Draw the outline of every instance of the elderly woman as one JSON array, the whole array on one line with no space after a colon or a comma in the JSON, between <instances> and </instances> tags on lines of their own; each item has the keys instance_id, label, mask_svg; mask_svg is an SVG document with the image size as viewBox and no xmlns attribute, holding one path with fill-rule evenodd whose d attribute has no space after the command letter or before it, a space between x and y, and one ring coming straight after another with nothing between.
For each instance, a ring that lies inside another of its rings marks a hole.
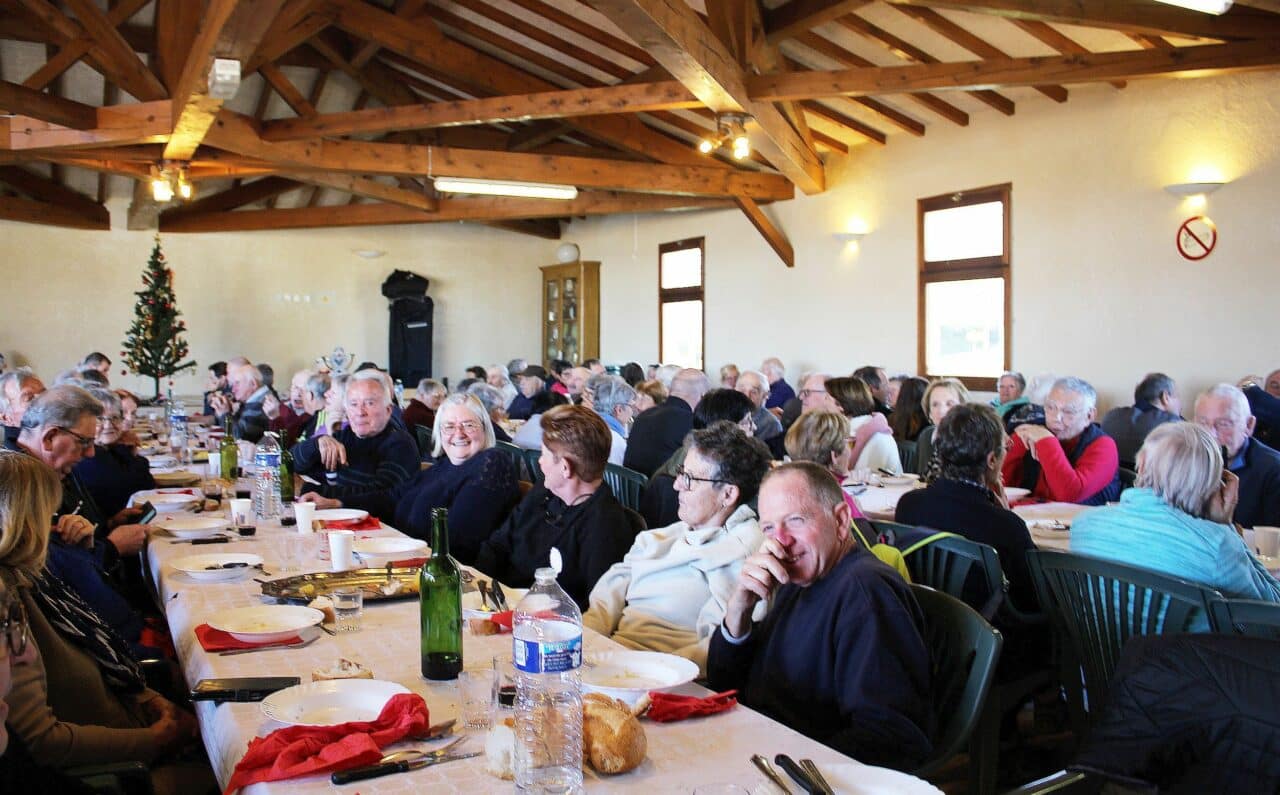
<instances>
[{"instance_id":1,"label":"elderly woman","mask_svg":"<svg viewBox=\"0 0 1280 795\"><path fill-rule=\"evenodd\" d=\"M330 435L334 432L341 429L345 423L345 406L346 386L351 376L344 374L330 376L330 387L323 393L324 401L323 407L314 414L315 426L309 438L324 435Z\"/></svg>"},{"instance_id":2,"label":"elderly woman","mask_svg":"<svg viewBox=\"0 0 1280 795\"><path fill-rule=\"evenodd\" d=\"M564 561L559 583L581 608L586 608L590 591L602 575L630 549L638 529L632 523L632 517L617 500L602 479L611 442L609 428L598 414L583 406L564 405L550 409L542 417L543 445L539 465L545 479L528 493L504 523L481 546L474 567L512 587L532 586L535 570L548 565L551 547L557 547Z\"/></svg>"},{"instance_id":3,"label":"elderly woman","mask_svg":"<svg viewBox=\"0 0 1280 795\"><path fill-rule=\"evenodd\" d=\"M1280 602L1280 585L1249 550L1230 521L1238 498L1238 479L1224 467L1220 445L1210 432L1190 422L1177 422L1160 425L1148 435L1138 454L1136 486L1121 493L1119 503L1084 511L1074 518L1071 535L1071 552L1110 559L1210 586L1229 598L1244 598Z\"/></svg>"},{"instance_id":4,"label":"elderly woman","mask_svg":"<svg viewBox=\"0 0 1280 795\"><path fill-rule=\"evenodd\" d=\"M472 564L482 543L505 518L520 497L516 472L511 459L496 449L493 428L489 414L475 397L467 394L453 394L440 406L433 429L433 464L391 489L342 499L312 498L319 508L349 507L363 509L384 518L407 535L429 540L431 510L440 507L449 509L450 553L462 563Z\"/></svg>"},{"instance_id":5,"label":"elderly woman","mask_svg":"<svg viewBox=\"0 0 1280 795\"><path fill-rule=\"evenodd\" d=\"M725 421L692 432L690 445L675 483L679 496L679 521L669 526L640 533L623 560L613 565L590 592L590 607L583 617L584 624L630 648L654 650L682 655L704 667L710 636L720 624L744 558L756 551L763 540L754 511L746 505L756 497L760 481L771 465L767 446Z\"/></svg>"},{"instance_id":6,"label":"elderly woman","mask_svg":"<svg viewBox=\"0 0 1280 795\"><path fill-rule=\"evenodd\" d=\"M115 393L102 389L92 389L88 392L103 405L103 414L97 418L94 455L80 460L73 469L73 474L90 494L104 516L113 516L125 509L130 496L136 492L155 487L148 460L134 453L134 447L120 442L124 423L121 401Z\"/></svg>"},{"instance_id":7,"label":"elderly woman","mask_svg":"<svg viewBox=\"0 0 1280 795\"><path fill-rule=\"evenodd\" d=\"M466 393L476 398L482 405L490 418L496 441L500 441L509 443L513 440L501 425L507 418L507 414L502 391L486 383L474 383L467 388Z\"/></svg>"},{"instance_id":8,"label":"elderly woman","mask_svg":"<svg viewBox=\"0 0 1280 795\"><path fill-rule=\"evenodd\" d=\"M956 378L940 378L931 382L925 391L921 404L928 418L930 424L921 431L917 438L917 459L919 471L925 481L929 482L936 478L940 468L940 462L933 452L932 445L933 436L938 425L952 408L970 401L968 389Z\"/></svg>"},{"instance_id":9,"label":"elderly woman","mask_svg":"<svg viewBox=\"0 0 1280 795\"><path fill-rule=\"evenodd\" d=\"M611 430L612 443L609 458L609 463L621 465L625 454L627 438L638 411L636 407L637 392L619 376L605 375L597 375L588 380L586 388L592 393L592 407L604 420Z\"/></svg>"},{"instance_id":10,"label":"elderly woman","mask_svg":"<svg viewBox=\"0 0 1280 795\"><path fill-rule=\"evenodd\" d=\"M817 464L830 472L837 482L843 484L854 466L854 447L848 434L848 420L841 414L831 411L819 410L802 414L788 430L785 437L785 448L792 461L807 461ZM846 490L842 489L853 518L864 518L863 514L851 494Z\"/></svg>"},{"instance_id":11,"label":"elderly woman","mask_svg":"<svg viewBox=\"0 0 1280 795\"><path fill-rule=\"evenodd\" d=\"M57 473L31 456L0 451L0 579L6 590L17 592L28 626L27 642L36 648L35 660L13 669L13 687L6 699L9 728L38 764L60 768L136 760L153 764L156 787L163 792L193 791L190 778L177 787L156 761L187 746L196 736L195 718L145 686L141 670L124 641L107 626L90 605L44 568L50 529L49 519L62 499Z\"/></svg>"},{"instance_id":12,"label":"elderly woman","mask_svg":"<svg viewBox=\"0 0 1280 795\"><path fill-rule=\"evenodd\" d=\"M740 374L739 368L734 364L730 363L722 366L719 371L720 381L720 388L735 389L737 380Z\"/></svg>"},{"instance_id":13,"label":"elderly woman","mask_svg":"<svg viewBox=\"0 0 1280 795\"><path fill-rule=\"evenodd\" d=\"M853 469L886 470L898 475L903 471L898 449L884 415L875 411L876 406L874 397L867 383L859 377L841 377L826 380L826 389L848 421L848 435L854 442Z\"/></svg>"},{"instance_id":14,"label":"elderly woman","mask_svg":"<svg viewBox=\"0 0 1280 795\"><path fill-rule=\"evenodd\" d=\"M664 403L670 395L667 389L658 379L647 379L636 384L637 398L636 403L637 413L642 413L650 408Z\"/></svg>"}]
</instances>

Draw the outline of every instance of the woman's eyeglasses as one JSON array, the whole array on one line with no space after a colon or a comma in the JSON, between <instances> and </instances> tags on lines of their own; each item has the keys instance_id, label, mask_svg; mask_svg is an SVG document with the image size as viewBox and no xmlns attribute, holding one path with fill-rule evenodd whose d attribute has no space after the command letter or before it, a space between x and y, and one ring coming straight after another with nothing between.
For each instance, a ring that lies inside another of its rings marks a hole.
<instances>
[{"instance_id":1,"label":"woman's eyeglasses","mask_svg":"<svg viewBox=\"0 0 1280 795\"><path fill-rule=\"evenodd\" d=\"M691 489L694 482L723 483L727 481L716 478L707 478L694 476L681 465L676 471L675 480L675 484L683 489Z\"/></svg>"},{"instance_id":2,"label":"woman's eyeglasses","mask_svg":"<svg viewBox=\"0 0 1280 795\"><path fill-rule=\"evenodd\" d=\"M449 435L454 433L460 430L468 434L478 432L482 427L481 423L474 421L464 421L460 423L447 423L440 426L442 434Z\"/></svg>"}]
</instances>

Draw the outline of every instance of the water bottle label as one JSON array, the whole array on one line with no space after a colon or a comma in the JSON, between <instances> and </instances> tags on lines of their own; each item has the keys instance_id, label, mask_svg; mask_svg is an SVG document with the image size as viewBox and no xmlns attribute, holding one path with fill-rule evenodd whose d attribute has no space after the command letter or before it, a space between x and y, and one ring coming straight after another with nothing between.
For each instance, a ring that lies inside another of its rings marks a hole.
<instances>
[{"instance_id":1,"label":"water bottle label","mask_svg":"<svg viewBox=\"0 0 1280 795\"><path fill-rule=\"evenodd\" d=\"M257 453L254 458L255 466L260 470L264 468L277 469L280 463L280 453Z\"/></svg>"},{"instance_id":2,"label":"water bottle label","mask_svg":"<svg viewBox=\"0 0 1280 795\"><path fill-rule=\"evenodd\" d=\"M573 670L579 668L582 662L582 638L580 634L566 640L556 641L545 641L514 639L513 661L516 668L527 673L555 673Z\"/></svg>"}]
</instances>

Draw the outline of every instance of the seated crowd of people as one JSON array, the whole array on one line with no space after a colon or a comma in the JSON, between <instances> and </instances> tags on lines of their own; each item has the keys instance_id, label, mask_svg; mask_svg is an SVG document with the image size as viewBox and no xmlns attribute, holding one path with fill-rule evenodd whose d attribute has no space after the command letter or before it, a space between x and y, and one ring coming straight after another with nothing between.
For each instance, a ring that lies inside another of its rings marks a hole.
<instances>
[{"instance_id":1,"label":"seated crowd of people","mask_svg":"<svg viewBox=\"0 0 1280 795\"><path fill-rule=\"evenodd\" d=\"M992 403L975 402L961 380L894 376L872 365L843 376L807 372L791 387L782 361L768 357L757 370L723 367L716 387L702 370L630 362L611 373L598 359L543 367L522 359L470 369L457 385L425 378L402 404L387 372L368 362L347 375L305 370L294 372L286 395L275 391L273 369L241 357L210 365L203 409L210 419L251 443L272 432L293 452L297 498L324 507L360 507L409 535L427 538L433 508L447 508L453 557L513 587L528 587L555 547L564 561L558 581L583 610L585 625L629 647L680 654L696 662L714 689L737 688L743 702L860 761L909 770L929 755L938 724L922 615L902 573L873 550L853 487L874 474L917 473L927 485L902 496L895 518L903 525L957 533L997 549L1016 605L1034 610L1036 597L1025 555L1035 545L1005 490L1024 488L1031 499L1099 506L1077 516L1072 549L1212 585L1226 595L1280 602L1280 586L1245 545L1238 528L1280 524L1280 455L1264 441L1280 438L1280 373L1212 387L1198 396L1186 422L1174 380L1158 372L1141 379L1132 406L1115 408L1098 422L1097 392L1082 378L1002 374ZM0 783L20 765L45 775L75 765L136 759L152 763L159 790L172 793L209 774L189 753L196 729L191 712L152 689L142 662L174 659L162 616L148 598L138 560L147 535L129 495L155 485L132 428L140 399L109 385L110 360L94 353L47 389L37 374L20 368L0 376L5 452L0 455L0 609L7 618L8 660L0 658L0 695L6 698L10 751L0 756ZM636 511L622 503L604 478L610 466L633 470L648 479ZM1044 637L1003 626L1011 659L1047 655ZM540 451L535 482L525 481L516 447Z\"/></svg>"}]
</instances>

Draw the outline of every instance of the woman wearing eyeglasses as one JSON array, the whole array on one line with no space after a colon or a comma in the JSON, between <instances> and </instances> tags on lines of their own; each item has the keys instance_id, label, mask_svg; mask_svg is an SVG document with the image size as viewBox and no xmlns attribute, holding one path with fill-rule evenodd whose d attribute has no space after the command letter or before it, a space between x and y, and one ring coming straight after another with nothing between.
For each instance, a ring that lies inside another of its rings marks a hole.
<instances>
[{"instance_id":1,"label":"woman wearing eyeglasses","mask_svg":"<svg viewBox=\"0 0 1280 795\"><path fill-rule=\"evenodd\" d=\"M148 461L135 453L133 447L119 442L125 429L121 399L110 390L90 389L89 393L103 405L103 412L97 421L94 456L84 458L72 469L104 515L113 516L126 507L129 497L136 492L156 487Z\"/></svg>"},{"instance_id":2,"label":"woman wearing eyeglasses","mask_svg":"<svg viewBox=\"0 0 1280 795\"><path fill-rule=\"evenodd\" d=\"M31 662L12 668L12 690L6 697L8 730L25 746L38 764L59 768L134 760L152 763L188 746L196 737L194 717L146 687L140 668L125 642L76 593L44 568L50 529L49 520L62 495L57 473L30 456L4 451L0 455L0 581L9 593L16 593L27 622L25 641L34 649ZM160 791L180 791L161 784L183 778L183 787L190 788L195 781L212 781L207 766L180 765L167 768L154 777ZM11 622L5 641L13 655L15 634Z\"/></svg>"},{"instance_id":3,"label":"woman wearing eyeglasses","mask_svg":"<svg viewBox=\"0 0 1280 795\"><path fill-rule=\"evenodd\" d=\"M468 394L452 394L439 406L433 428L433 460L431 466L391 489L342 499L310 497L319 508L349 507L362 509L383 518L406 534L426 540L430 538L430 514L432 509L441 507L449 509L450 554L463 564L472 564L482 543L500 524L521 497L515 467L510 458L495 448L494 430L488 413L476 398Z\"/></svg>"},{"instance_id":4,"label":"woman wearing eyeglasses","mask_svg":"<svg viewBox=\"0 0 1280 795\"><path fill-rule=\"evenodd\" d=\"M669 526L640 533L623 560L613 565L592 589L584 624L630 648L655 650L684 656L704 667L710 636L721 621L744 559L758 549L763 540L756 514L747 504L754 499L772 458L766 445L730 422L722 421L692 432L684 459L675 476L679 520Z\"/></svg>"}]
</instances>

